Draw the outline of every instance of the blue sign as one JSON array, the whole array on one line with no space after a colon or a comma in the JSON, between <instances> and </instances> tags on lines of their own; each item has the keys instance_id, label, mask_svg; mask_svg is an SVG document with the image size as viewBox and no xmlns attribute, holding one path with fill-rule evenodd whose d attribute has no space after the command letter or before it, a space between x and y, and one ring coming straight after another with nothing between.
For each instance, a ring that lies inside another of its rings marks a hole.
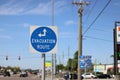
<instances>
[{"instance_id":1,"label":"blue sign","mask_svg":"<svg viewBox=\"0 0 120 80\"><path fill-rule=\"evenodd\" d=\"M43 53L51 51L55 46L57 42L57 37L55 33L51 28L47 27L39 27L32 32L30 40L31 42L32 47L36 50Z\"/></svg>"},{"instance_id":2,"label":"blue sign","mask_svg":"<svg viewBox=\"0 0 120 80\"><path fill-rule=\"evenodd\" d=\"M85 59L86 67L86 68L90 68L91 66L91 57L86 56L86 61Z\"/></svg>"},{"instance_id":3,"label":"blue sign","mask_svg":"<svg viewBox=\"0 0 120 80\"><path fill-rule=\"evenodd\" d=\"M81 69L90 68L91 66L91 56L81 56L79 57L80 59L80 67Z\"/></svg>"},{"instance_id":4,"label":"blue sign","mask_svg":"<svg viewBox=\"0 0 120 80\"><path fill-rule=\"evenodd\" d=\"M80 56L80 68L83 69L85 68L85 56Z\"/></svg>"}]
</instances>

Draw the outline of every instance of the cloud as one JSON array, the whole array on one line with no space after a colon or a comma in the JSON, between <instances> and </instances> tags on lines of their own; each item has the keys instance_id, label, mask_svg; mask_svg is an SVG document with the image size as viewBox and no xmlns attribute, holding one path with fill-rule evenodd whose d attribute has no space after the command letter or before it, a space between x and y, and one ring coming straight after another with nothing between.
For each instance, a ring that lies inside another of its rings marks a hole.
<instances>
[{"instance_id":1,"label":"cloud","mask_svg":"<svg viewBox=\"0 0 120 80\"><path fill-rule=\"evenodd\" d=\"M71 25L76 24L73 20L68 20L70 21L66 21L65 24L67 26Z\"/></svg>"},{"instance_id":2,"label":"cloud","mask_svg":"<svg viewBox=\"0 0 120 80\"><path fill-rule=\"evenodd\" d=\"M59 32L59 37L62 38L75 38L76 33L70 32L61 32L60 34Z\"/></svg>"},{"instance_id":3,"label":"cloud","mask_svg":"<svg viewBox=\"0 0 120 80\"><path fill-rule=\"evenodd\" d=\"M33 1L35 0L10 0L5 2L1 1L0 5L1 3L0 8L0 15L24 15L26 14L37 15L35 14L40 15L50 15L52 11L52 2L51 1L47 2L42 2L42 0L41 1L39 0ZM64 6L65 6L65 2L63 1L56 1L54 5L55 7L55 13L57 13L61 12Z\"/></svg>"},{"instance_id":4,"label":"cloud","mask_svg":"<svg viewBox=\"0 0 120 80\"><path fill-rule=\"evenodd\" d=\"M1 5L0 6L0 15L17 15L19 13L23 12L25 10L24 5L21 5L23 4L18 2L17 4L17 0L16 1L14 0L9 0L9 1L4 3Z\"/></svg>"},{"instance_id":5,"label":"cloud","mask_svg":"<svg viewBox=\"0 0 120 80\"><path fill-rule=\"evenodd\" d=\"M52 13L52 5L51 0L50 2L44 3L40 3L34 8L26 12L25 14L32 14L45 15L51 15ZM63 7L65 4L65 2L61 1L57 1L57 3L56 1L54 5L55 7L55 13L59 13L62 12L63 8Z\"/></svg>"},{"instance_id":6,"label":"cloud","mask_svg":"<svg viewBox=\"0 0 120 80\"><path fill-rule=\"evenodd\" d=\"M27 23L24 23L23 26L26 27L30 27L31 25Z\"/></svg>"},{"instance_id":7,"label":"cloud","mask_svg":"<svg viewBox=\"0 0 120 80\"><path fill-rule=\"evenodd\" d=\"M0 39L7 39L11 40L13 38L8 35L0 35Z\"/></svg>"},{"instance_id":8,"label":"cloud","mask_svg":"<svg viewBox=\"0 0 120 80\"><path fill-rule=\"evenodd\" d=\"M13 38L11 36L7 35L0 35L0 39L7 39L11 40ZM0 33L3 33L5 30L4 29L0 29Z\"/></svg>"},{"instance_id":9,"label":"cloud","mask_svg":"<svg viewBox=\"0 0 120 80\"><path fill-rule=\"evenodd\" d=\"M32 9L26 12L25 14L37 14L44 15L48 14L49 15L51 11L50 7L51 9L50 5L51 7L51 3L49 1L48 3L44 4L46 3L40 3L39 5Z\"/></svg>"}]
</instances>

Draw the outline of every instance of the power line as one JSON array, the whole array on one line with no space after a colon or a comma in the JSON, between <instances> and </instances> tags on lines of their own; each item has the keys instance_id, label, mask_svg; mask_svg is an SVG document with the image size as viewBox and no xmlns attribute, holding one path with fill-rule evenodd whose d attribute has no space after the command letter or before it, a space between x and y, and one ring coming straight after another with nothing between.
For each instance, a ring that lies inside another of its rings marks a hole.
<instances>
[{"instance_id":1,"label":"power line","mask_svg":"<svg viewBox=\"0 0 120 80\"><path fill-rule=\"evenodd\" d=\"M86 33L87 33L87 32L92 26L100 16L107 7L111 1L112 0L109 0L106 5L105 5L101 11L98 15L89 26L84 32L83 35Z\"/></svg>"},{"instance_id":2,"label":"power line","mask_svg":"<svg viewBox=\"0 0 120 80\"><path fill-rule=\"evenodd\" d=\"M114 42L111 40L109 40L98 38L90 36L84 36L84 37L93 39L100 40L108 42Z\"/></svg>"},{"instance_id":3,"label":"power line","mask_svg":"<svg viewBox=\"0 0 120 80\"><path fill-rule=\"evenodd\" d=\"M97 2L97 0L95 0L95 2L93 6L92 5L92 9L88 15L85 21L87 21L90 16L90 15L92 12Z\"/></svg>"},{"instance_id":4,"label":"power line","mask_svg":"<svg viewBox=\"0 0 120 80\"><path fill-rule=\"evenodd\" d=\"M106 30L95 28L91 28L92 30L105 32L114 32L111 30Z\"/></svg>"}]
</instances>

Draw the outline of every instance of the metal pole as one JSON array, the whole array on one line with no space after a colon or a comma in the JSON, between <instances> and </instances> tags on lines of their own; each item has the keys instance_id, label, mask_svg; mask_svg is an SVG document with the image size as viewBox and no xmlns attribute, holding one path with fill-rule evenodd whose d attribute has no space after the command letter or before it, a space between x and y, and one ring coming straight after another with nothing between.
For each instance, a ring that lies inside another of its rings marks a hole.
<instances>
[{"instance_id":1,"label":"metal pole","mask_svg":"<svg viewBox=\"0 0 120 80\"><path fill-rule=\"evenodd\" d=\"M52 71L51 80L53 80L53 75L55 78L56 70L56 54L52 54ZM52 26L54 26L54 0L52 0Z\"/></svg>"},{"instance_id":2,"label":"metal pole","mask_svg":"<svg viewBox=\"0 0 120 80\"><path fill-rule=\"evenodd\" d=\"M52 0L52 25L54 25L54 0Z\"/></svg>"},{"instance_id":3,"label":"metal pole","mask_svg":"<svg viewBox=\"0 0 120 80\"><path fill-rule=\"evenodd\" d=\"M42 69L42 80L45 80L45 53L43 53L42 56L42 60L43 64Z\"/></svg>"},{"instance_id":4,"label":"metal pole","mask_svg":"<svg viewBox=\"0 0 120 80\"><path fill-rule=\"evenodd\" d=\"M53 53L52 56L52 61L51 72L51 80L53 80L53 64L54 66L53 59Z\"/></svg>"},{"instance_id":5,"label":"metal pole","mask_svg":"<svg viewBox=\"0 0 120 80\"><path fill-rule=\"evenodd\" d=\"M118 74L117 73L117 50L116 37L116 29L117 28L113 29L114 35L114 75ZM116 24L115 25L116 27Z\"/></svg>"},{"instance_id":6,"label":"metal pole","mask_svg":"<svg viewBox=\"0 0 120 80\"><path fill-rule=\"evenodd\" d=\"M53 55L55 55L54 58L54 78L56 74L56 54Z\"/></svg>"}]
</instances>

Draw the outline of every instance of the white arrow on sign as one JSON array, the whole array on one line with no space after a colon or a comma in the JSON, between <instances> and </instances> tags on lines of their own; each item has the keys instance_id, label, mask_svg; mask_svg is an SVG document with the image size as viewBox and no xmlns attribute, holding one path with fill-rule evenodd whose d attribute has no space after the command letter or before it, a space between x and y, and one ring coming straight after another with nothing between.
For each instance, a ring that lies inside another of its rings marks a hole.
<instances>
[{"instance_id":1,"label":"white arrow on sign","mask_svg":"<svg viewBox=\"0 0 120 80\"><path fill-rule=\"evenodd\" d=\"M38 34L39 37L46 36L46 34L47 30L45 28L43 31L43 34L39 33L41 34Z\"/></svg>"}]
</instances>

